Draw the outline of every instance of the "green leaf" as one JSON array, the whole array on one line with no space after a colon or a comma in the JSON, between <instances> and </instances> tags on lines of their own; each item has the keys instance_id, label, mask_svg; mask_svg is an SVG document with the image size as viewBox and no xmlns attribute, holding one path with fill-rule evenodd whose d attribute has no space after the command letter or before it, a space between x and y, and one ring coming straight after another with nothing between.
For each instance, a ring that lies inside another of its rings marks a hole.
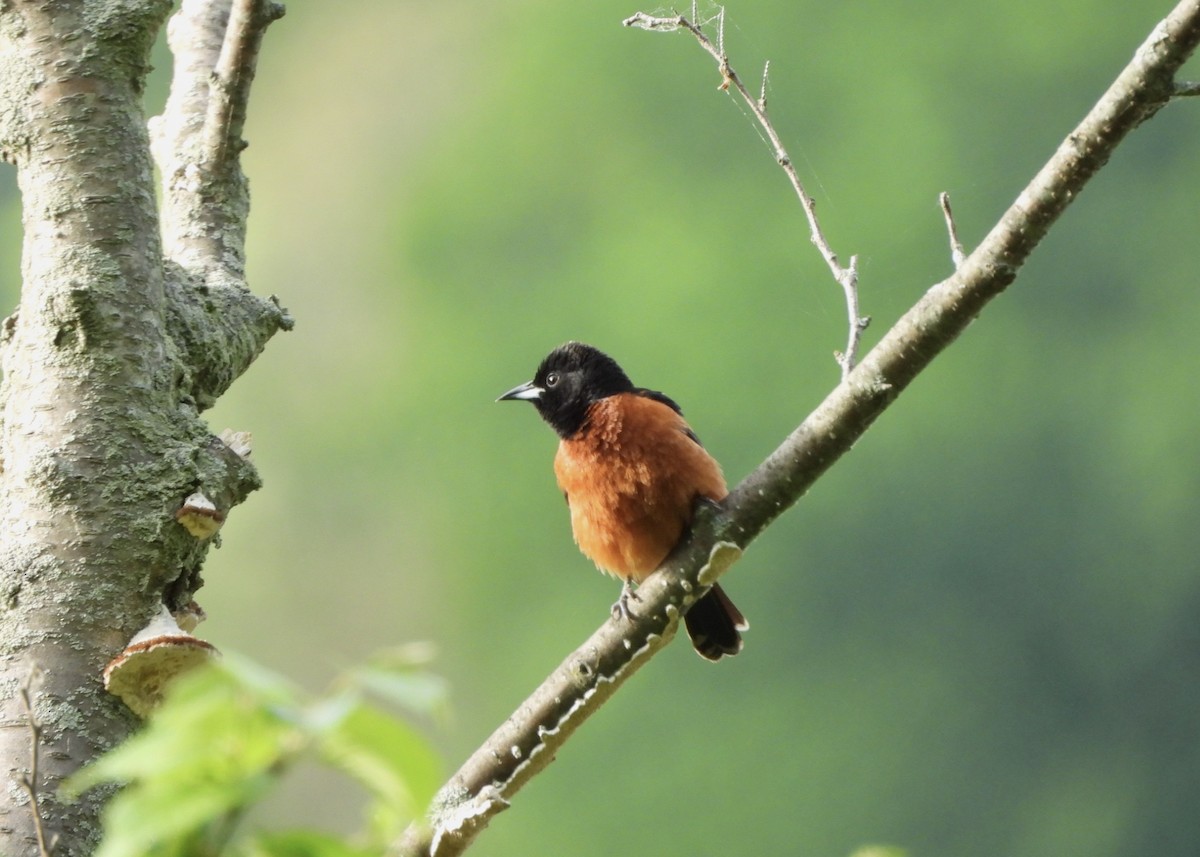
<instances>
[{"instance_id":1,"label":"green leaf","mask_svg":"<svg viewBox=\"0 0 1200 857\"><path fill-rule=\"evenodd\" d=\"M352 676L359 685L384 699L414 713L442 722L446 719L448 710L448 689L444 678L427 672L404 669L398 670L372 663L354 671Z\"/></svg>"},{"instance_id":2,"label":"green leaf","mask_svg":"<svg viewBox=\"0 0 1200 857\"><path fill-rule=\"evenodd\" d=\"M351 775L368 787L378 800L377 811L386 811L391 818L385 826L404 824L424 811L440 782L440 763L424 738L398 719L366 703L361 703L325 735L320 747L321 754L329 763Z\"/></svg>"},{"instance_id":3,"label":"green leaf","mask_svg":"<svg viewBox=\"0 0 1200 857\"><path fill-rule=\"evenodd\" d=\"M125 791L116 796L105 810L105 835L94 857L142 857L163 846L173 851L201 837L209 824L230 812L259 798L274 782L272 778L261 776L237 782L209 783L155 782L154 786Z\"/></svg>"},{"instance_id":4,"label":"green leaf","mask_svg":"<svg viewBox=\"0 0 1200 857\"><path fill-rule=\"evenodd\" d=\"M277 764L281 756L297 753L304 741L293 724L300 719L295 698L272 693L267 699L246 690L239 675L222 663L196 671L176 683L163 706L151 717L143 731L77 773L65 785L65 795L72 796L102 782L134 783L148 781L169 785L173 781L225 782L248 776Z\"/></svg>"},{"instance_id":5,"label":"green leaf","mask_svg":"<svg viewBox=\"0 0 1200 857\"><path fill-rule=\"evenodd\" d=\"M291 831L285 833L259 836L244 851L246 857L377 857L379 851L352 847L342 840L325 834L307 831Z\"/></svg>"},{"instance_id":6,"label":"green leaf","mask_svg":"<svg viewBox=\"0 0 1200 857\"><path fill-rule=\"evenodd\" d=\"M143 731L72 777L63 792L73 796L102 783L126 784L105 809L105 836L96 857L194 857L201 854L301 855L355 857L366 854L330 836L297 832L230 843L238 818L276 784L285 771L303 758L317 757L366 785L370 793L368 840L384 843L399 834L403 825L424 810L439 782L439 761L422 737L399 719L362 700L362 683L351 677L334 684L342 689L311 700L289 680L240 658L232 657L183 678L172 687L162 707L151 717ZM428 711L442 691L422 673L406 665L394 673L382 667L365 670Z\"/></svg>"},{"instance_id":7,"label":"green leaf","mask_svg":"<svg viewBox=\"0 0 1200 857\"><path fill-rule=\"evenodd\" d=\"M356 668L349 673L349 679L359 686L413 713L443 722L448 714L448 686L443 678L427 671L426 667L433 656L433 647L427 644L416 643L383 650L374 654L364 666Z\"/></svg>"},{"instance_id":8,"label":"green leaf","mask_svg":"<svg viewBox=\"0 0 1200 857\"><path fill-rule=\"evenodd\" d=\"M282 771L312 743L297 725L302 719L295 691L283 681L266 679L266 671L248 672L239 665L217 664L185 676L172 688L161 708L151 717L143 731L70 778L64 792L74 796L95 785L112 781L128 784L109 804L104 815L106 835L96 857L142 857L160 846L171 854L182 844L203 836L206 828L233 815L262 796L277 780Z\"/></svg>"}]
</instances>

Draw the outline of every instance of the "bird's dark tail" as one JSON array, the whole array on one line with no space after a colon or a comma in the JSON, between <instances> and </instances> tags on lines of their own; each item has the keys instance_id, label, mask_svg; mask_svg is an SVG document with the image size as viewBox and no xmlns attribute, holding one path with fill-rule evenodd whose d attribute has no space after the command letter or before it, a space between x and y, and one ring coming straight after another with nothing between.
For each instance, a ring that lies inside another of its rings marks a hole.
<instances>
[{"instance_id":1,"label":"bird's dark tail","mask_svg":"<svg viewBox=\"0 0 1200 857\"><path fill-rule=\"evenodd\" d=\"M749 626L744 617L718 584L714 584L708 593L696 602L685 615L685 625L694 647L698 654L711 661L716 661L725 655L735 655L741 651L743 643L739 632L747 630Z\"/></svg>"}]
</instances>

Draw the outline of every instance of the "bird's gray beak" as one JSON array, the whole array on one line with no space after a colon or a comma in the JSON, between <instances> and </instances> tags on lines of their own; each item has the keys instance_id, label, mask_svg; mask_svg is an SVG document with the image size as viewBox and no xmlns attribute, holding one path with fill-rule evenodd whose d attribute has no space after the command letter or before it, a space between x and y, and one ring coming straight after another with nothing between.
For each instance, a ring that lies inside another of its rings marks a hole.
<instances>
[{"instance_id":1,"label":"bird's gray beak","mask_svg":"<svg viewBox=\"0 0 1200 857\"><path fill-rule=\"evenodd\" d=\"M534 401L540 398L543 392L541 388L536 386L533 381L529 381L514 388L508 391L499 397L496 401L513 400L523 400Z\"/></svg>"}]
</instances>

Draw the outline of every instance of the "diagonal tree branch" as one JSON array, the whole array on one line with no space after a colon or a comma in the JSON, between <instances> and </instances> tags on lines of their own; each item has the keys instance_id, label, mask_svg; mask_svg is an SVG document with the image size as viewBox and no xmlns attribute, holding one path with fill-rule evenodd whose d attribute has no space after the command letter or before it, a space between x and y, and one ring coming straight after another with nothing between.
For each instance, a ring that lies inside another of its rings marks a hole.
<instances>
[{"instance_id":1,"label":"diagonal tree branch","mask_svg":"<svg viewBox=\"0 0 1200 857\"><path fill-rule=\"evenodd\" d=\"M949 278L933 286L896 324L800 426L714 510L702 505L690 535L639 589L640 608L632 621L610 619L565 661L463 765L440 792L426 822L412 825L395 849L396 854L443 856L461 854L494 815L505 809L519 788L546 765L574 730L673 635L680 615L776 517L797 501L820 476L855 443L916 376L973 321L986 304L1006 288L1045 234L1130 131L1151 117L1178 92L1173 76L1200 43L1200 0L1183 0L1151 33L1126 68L1015 201L976 250L965 258Z\"/></svg>"}]
</instances>

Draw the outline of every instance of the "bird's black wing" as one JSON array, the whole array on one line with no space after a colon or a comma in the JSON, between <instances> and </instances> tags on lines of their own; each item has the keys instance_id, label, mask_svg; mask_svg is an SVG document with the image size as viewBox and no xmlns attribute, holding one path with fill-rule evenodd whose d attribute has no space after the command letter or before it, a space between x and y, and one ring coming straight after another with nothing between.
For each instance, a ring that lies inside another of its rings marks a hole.
<instances>
[{"instance_id":1,"label":"bird's black wing","mask_svg":"<svg viewBox=\"0 0 1200 857\"><path fill-rule=\"evenodd\" d=\"M656 401L668 406L674 411L681 416L683 415L681 408L675 401L665 394L661 392L644 388L635 388L632 392L636 395ZM704 446L692 429L685 424L685 432L688 437L698 445L702 447Z\"/></svg>"}]
</instances>

